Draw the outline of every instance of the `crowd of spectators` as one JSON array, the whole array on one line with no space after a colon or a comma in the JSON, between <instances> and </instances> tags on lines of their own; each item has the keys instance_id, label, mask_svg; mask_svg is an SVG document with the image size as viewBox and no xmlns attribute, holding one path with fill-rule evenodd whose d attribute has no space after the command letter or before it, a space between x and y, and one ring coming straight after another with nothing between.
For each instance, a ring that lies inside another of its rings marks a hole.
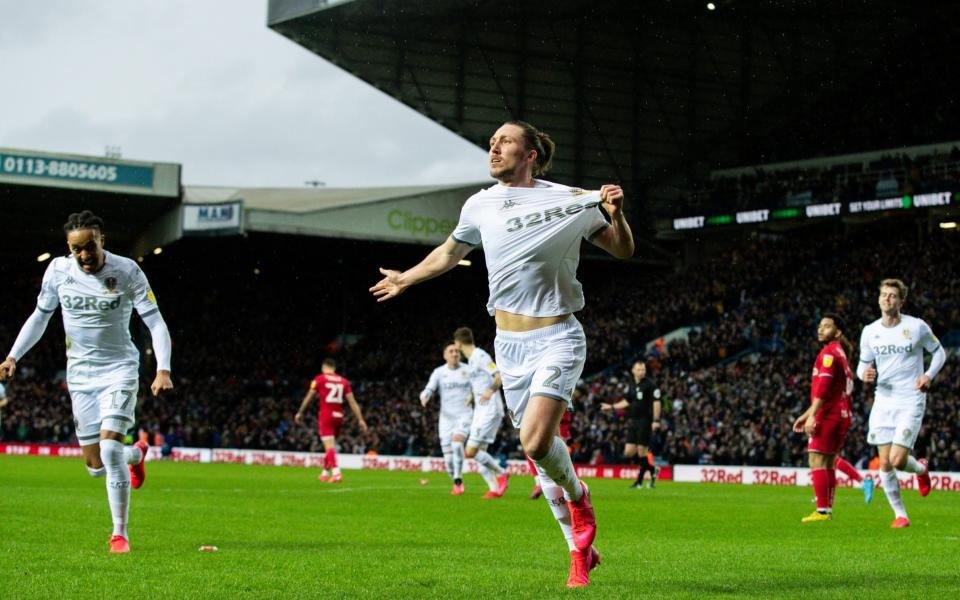
<instances>
[{"instance_id":1,"label":"crowd of spectators","mask_svg":"<svg viewBox=\"0 0 960 600\"><path fill-rule=\"evenodd\" d=\"M709 214L720 214L753 209L775 209L812 204L855 201L925 193L960 190L960 148L954 146L948 151L911 156L905 153L879 155L876 159L834 164L828 166L767 169L757 167L738 175L717 175L700 183L690 195L689 201L680 211L687 215L699 209Z\"/></svg>"},{"instance_id":2,"label":"crowd of spectators","mask_svg":"<svg viewBox=\"0 0 960 600\"><path fill-rule=\"evenodd\" d=\"M877 283L891 273L903 278L912 289L904 312L925 319L940 336L960 328L960 274L953 260L960 248L956 234L935 234L919 239L905 239L893 228L872 230L854 238L831 237L800 240L794 237L779 250L794 259L791 267L775 274L777 282L770 292L750 293L739 306L705 327L707 334L668 346L665 354L649 356L650 369L664 392L664 428L653 446L667 461L676 463L741 464L800 466L805 462L805 437L789 432L792 421L809 403L810 370L819 347L815 337L816 325L822 312L839 312L847 317L850 338L856 349L861 328L879 317ZM928 398L925 423L917 443L916 453L929 459L934 468L955 470L960 464L960 427L958 401L960 365L955 355L950 357ZM589 440L600 440L602 460L617 460L619 417L601 414L590 400L577 422L584 434L577 445L587 450L579 459L595 458L597 450ZM866 421L873 393L858 384L854 400L854 424L848 436L845 453L851 462L867 463L874 454L865 441ZM721 337L708 332L734 323L748 352L725 361L719 349ZM590 397L607 398L619 394L628 364L615 373L603 375L590 383ZM713 364L701 369L688 358L692 347L697 345ZM809 251L790 249L800 241Z\"/></svg>"},{"instance_id":3,"label":"crowd of spectators","mask_svg":"<svg viewBox=\"0 0 960 600\"><path fill-rule=\"evenodd\" d=\"M847 315L855 345L861 327L877 318L876 287L882 277L899 275L912 289L905 312L926 319L940 335L960 328L960 274L954 264L960 245L953 231L904 236L900 226L875 225L862 234L846 235L825 229L778 238L747 236L703 263L678 272L607 262L591 263L581 271L588 302L579 317L587 331L589 360L574 419L572 444L577 462L618 462L623 442L623 415L600 413L599 402L617 399L632 359L643 355L664 394L664 429L654 438L654 451L665 460L674 463L801 465L805 440L788 429L808 401L810 367L818 348L814 334L817 316L828 309ZM184 241L145 266L173 335L175 392L159 399L143 396L138 407L138 428L162 435L168 446L317 450L321 447L313 424L295 425L292 418L322 357L334 356L353 385L371 432L362 436L349 415L339 444L344 452L413 455L437 454L437 401L422 409L416 399L432 368L442 363L441 348L458 325L472 326L480 344L492 350L493 323L485 311L485 275L479 270L460 269L386 304L376 304L365 290L376 279L377 249L365 256L358 247L351 262L322 259L342 249L321 247L310 263L291 261L290 240L251 239L217 253L213 249L232 242ZM23 361L9 390L14 400L4 411L0 433L5 440L73 442L73 426L63 376L62 328L55 317L43 341ZM930 394L926 422L916 449L937 468L957 470L960 448L957 413L959 366L953 356ZM0 343L10 344L33 302L42 269L5 264L7 278L17 290L0 325ZM864 437L870 394L859 387L854 401L856 417L845 452L851 463L871 458ZM493 451L511 459L522 456L515 432L506 421ZM647 349L645 343L674 329L690 326L687 337ZM423 250L393 250L396 266L412 264ZM253 248L260 254L248 265L237 265L236 256ZM133 335L142 346L149 338L136 322ZM153 375L152 359L146 358L145 380ZM199 269L196 256L207 257Z\"/></svg>"}]
</instances>

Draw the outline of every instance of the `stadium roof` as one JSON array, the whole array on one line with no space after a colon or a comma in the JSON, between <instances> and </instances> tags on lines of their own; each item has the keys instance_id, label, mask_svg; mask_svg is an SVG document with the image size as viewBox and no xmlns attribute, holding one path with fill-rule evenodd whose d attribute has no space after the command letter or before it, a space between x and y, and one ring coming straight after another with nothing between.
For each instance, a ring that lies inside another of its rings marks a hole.
<instances>
[{"instance_id":1,"label":"stadium roof","mask_svg":"<svg viewBox=\"0 0 960 600\"><path fill-rule=\"evenodd\" d=\"M162 163L16 149L0 148L0 201L7 212L14 216L13 226L7 229L8 244L1 252L23 252L60 250L65 248L62 225L70 213L88 209L105 219L107 237L111 248L125 249L156 220L180 204L180 164Z\"/></svg>"},{"instance_id":2,"label":"stadium roof","mask_svg":"<svg viewBox=\"0 0 960 600\"><path fill-rule=\"evenodd\" d=\"M554 172L556 180L590 188L613 179L657 202L671 202L690 176L704 177L711 169L763 162L756 149L764 144L799 145L805 131L784 131L784 126L822 106L824 98L871 94L864 84L903 60L923 37L923 22L935 27L936 13L889 0L850 5L826 0L798 3L717 1L713 12L700 0L652 2L572 0L532 3L494 0L269 0L268 26L483 148L494 128L506 118L523 118L550 133L560 144Z\"/></svg>"},{"instance_id":3,"label":"stadium roof","mask_svg":"<svg viewBox=\"0 0 960 600\"><path fill-rule=\"evenodd\" d=\"M184 205L215 204L241 201L243 205L244 230L253 231L372 240L433 244L442 242L456 225L462 205L469 196L493 182L485 182L438 186L411 186L364 188L244 188L185 186Z\"/></svg>"}]
</instances>

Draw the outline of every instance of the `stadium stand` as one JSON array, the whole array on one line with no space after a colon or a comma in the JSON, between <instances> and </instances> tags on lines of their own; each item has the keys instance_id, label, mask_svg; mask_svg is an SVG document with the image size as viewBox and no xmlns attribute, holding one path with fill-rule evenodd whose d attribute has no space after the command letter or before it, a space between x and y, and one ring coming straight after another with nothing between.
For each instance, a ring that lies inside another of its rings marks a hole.
<instances>
[{"instance_id":1,"label":"stadium stand","mask_svg":"<svg viewBox=\"0 0 960 600\"><path fill-rule=\"evenodd\" d=\"M954 230L919 235L899 223L880 223L849 235L830 227L796 231L784 237L748 235L711 259L680 272L648 270L639 278L635 266L597 262L581 270L589 307L580 316L589 334L589 363L582 402L575 417L573 446L577 462L618 462L622 441L620 416L599 413L598 402L616 397L630 360L643 354L665 393L665 428L653 443L655 452L673 463L801 465L804 439L790 432L790 420L808 401L810 363L815 352L814 321L823 310L840 310L854 325L851 337L856 343L860 327L876 318L875 285L883 276L899 275L913 288L906 312L925 318L944 339L960 328L960 276L952 258L960 249ZM320 447L313 426L294 426L292 416L323 356L336 356L363 406L372 434L362 437L349 417L341 443L345 452L416 455L437 454L435 405L421 410L415 399L431 369L441 362L441 345L457 325L473 326L481 345L492 345L492 322L482 309L486 290L482 269L458 269L447 279L399 299L396 305L375 305L366 292L384 256L397 266L415 262L422 248L253 234L247 238L182 240L144 264L171 328L175 346L176 393L160 400L141 397L138 427L162 434L166 445L306 450ZM7 440L72 442L69 398L62 383L62 338L56 318L44 339L25 361L10 390L17 401L5 411L2 434ZM938 379L917 449L936 468L956 467L960 443L957 414L957 360L954 355ZM870 394L859 390L855 398L857 416L845 452L851 462L870 458L863 434ZM3 275L21 290L38 289L42 265L6 264ZM0 337L10 340L32 304L32 293L17 295L0 326ZM688 337L646 351L646 342L682 326L695 326ZM495 450L508 457L520 456L515 433L506 426Z\"/></svg>"}]
</instances>

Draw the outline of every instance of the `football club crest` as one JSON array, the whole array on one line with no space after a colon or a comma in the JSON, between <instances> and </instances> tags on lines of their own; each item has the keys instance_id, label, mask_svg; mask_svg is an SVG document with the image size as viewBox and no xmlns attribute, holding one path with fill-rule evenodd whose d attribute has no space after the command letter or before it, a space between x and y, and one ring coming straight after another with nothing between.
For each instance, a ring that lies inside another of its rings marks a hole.
<instances>
[{"instance_id":1,"label":"football club crest","mask_svg":"<svg viewBox=\"0 0 960 600\"><path fill-rule=\"evenodd\" d=\"M912 337L911 333L909 329L904 329L902 333L903 333L904 338L908 340L912 339Z\"/></svg>"},{"instance_id":2,"label":"football club crest","mask_svg":"<svg viewBox=\"0 0 960 600\"><path fill-rule=\"evenodd\" d=\"M104 280L104 284L107 292L112 294L117 293L118 281L116 277L108 277Z\"/></svg>"}]
</instances>

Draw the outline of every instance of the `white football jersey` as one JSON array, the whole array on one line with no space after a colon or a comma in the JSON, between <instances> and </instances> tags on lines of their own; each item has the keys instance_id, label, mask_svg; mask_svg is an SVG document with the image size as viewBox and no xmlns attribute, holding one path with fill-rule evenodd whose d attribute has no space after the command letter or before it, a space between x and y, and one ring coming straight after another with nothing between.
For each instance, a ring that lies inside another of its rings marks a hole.
<instances>
[{"instance_id":1,"label":"white football jersey","mask_svg":"<svg viewBox=\"0 0 960 600\"><path fill-rule=\"evenodd\" d=\"M486 351L475 347L468 361L469 368L473 369L472 380L475 412L480 413L484 416L504 416L503 402L499 393L494 393L488 402L482 404L479 400L480 396L494 385L494 377L498 371L497 367L491 356Z\"/></svg>"},{"instance_id":2,"label":"white football jersey","mask_svg":"<svg viewBox=\"0 0 960 600\"><path fill-rule=\"evenodd\" d=\"M441 416L451 419L470 419L474 408L466 402L472 391L472 368L462 363L455 368L450 368L445 364L437 368L432 372L428 382L421 395L439 393L441 405Z\"/></svg>"},{"instance_id":3,"label":"white football jersey","mask_svg":"<svg viewBox=\"0 0 960 600\"><path fill-rule=\"evenodd\" d=\"M129 324L133 308L143 317L158 310L155 298L145 275L135 261L105 251L105 264L99 272L91 274L84 272L73 257L59 257L54 259L45 272L37 304L39 310L52 313L60 305L66 334L67 382L71 389L82 389L86 387L101 387L114 382L138 379L139 353L131 338Z\"/></svg>"},{"instance_id":4,"label":"white football jersey","mask_svg":"<svg viewBox=\"0 0 960 600\"><path fill-rule=\"evenodd\" d=\"M556 316L577 312L585 306L582 287L575 277L579 261L581 239L591 239L606 228L608 224L601 209L599 191L592 192L537 180L534 188L524 188L496 185L472 195L463 206L459 222L452 235L456 241L474 246L483 245L490 293L487 309L492 316L497 309L517 314L538 317Z\"/></svg>"},{"instance_id":5,"label":"white football jersey","mask_svg":"<svg viewBox=\"0 0 960 600\"><path fill-rule=\"evenodd\" d=\"M925 396L924 392L915 389L917 379L924 374L924 349L931 353L935 352L941 345L925 321L902 313L900 322L895 327L885 327L880 319L866 326L861 334L859 359L861 363L876 363L877 377L877 396L906 401L922 400Z\"/></svg>"}]
</instances>

